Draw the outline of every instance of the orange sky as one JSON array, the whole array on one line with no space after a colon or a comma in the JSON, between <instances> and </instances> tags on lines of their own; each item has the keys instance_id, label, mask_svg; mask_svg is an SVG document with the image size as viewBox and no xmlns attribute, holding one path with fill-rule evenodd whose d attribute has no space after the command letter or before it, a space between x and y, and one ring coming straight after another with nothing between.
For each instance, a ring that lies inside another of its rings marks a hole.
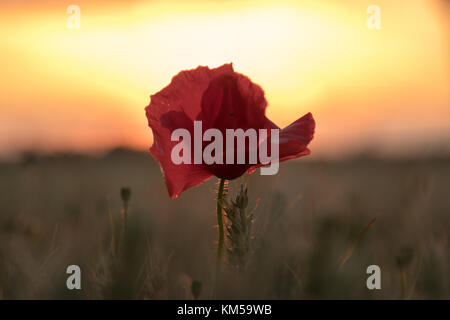
<instances>
[{"instance_id":1,"label":"orange sky","mask_svg":"<svg viewBox=\"0 0 450 320\"><path fill-rule=\"evenodd\" d=\"M385 151L430 150L440 147L450 148L450 66L449 3L442 0L382 0L375 2L381 8L381 30L371 30L366 26L368 1L299 1L116 1L41 1L37 2L7 0L0 3L0 155L6 155L26 149L51 151L72 149L85 151L124 145L147 150L152 140L143 109L149 102L149 95L163 88L178 71L204 65L214 67L232 61L236 71L244 73L264 88L269 105L268 116L279 125L285 126L310 110L317 120L316 137L311 146L312 154L338 156L370 145ZM81 10L81 29L73 30L66 28L68 4L77 4Z\"/></svg>"}]
</instances>

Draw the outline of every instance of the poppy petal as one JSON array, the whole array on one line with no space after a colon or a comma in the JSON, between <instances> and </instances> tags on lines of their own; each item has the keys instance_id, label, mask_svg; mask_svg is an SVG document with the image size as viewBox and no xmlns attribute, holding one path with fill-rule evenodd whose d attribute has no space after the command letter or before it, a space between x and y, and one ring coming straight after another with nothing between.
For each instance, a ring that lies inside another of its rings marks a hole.
<instances>
[{"instance_id":1,"label":"poppy petal","mask_svg":"<svg viewBox=\"0 0 450 320\"><path fill-rule=\"evenodd\" d=\"M204 92L213 78L225 73L234 73L233 68L231 64L226 64L218 68L212 70L207 67L199 67L193 70L182 71L174 77L169 85L157 93L151 96L151 103L145 108L149 126L152 128L154 142L152 146L150 152L160 165L170 197L175 198L183 191L189 188L200 184L212 176L202 165L184 164L177 165L172 162L171 155L171 150L178 143L171 141L171 135L173 131L178 128L184 128L191 132L192 124L197 117L201 110L201 99Z\"/></svg>"},{"instance_id":2,"label":"poppy petal","mask_svg":"<svg viewBox=\"0 0 450 320\"><path fill-rule=\"evenodd\" d=\"M159 164L164 177L169 195L172 198L177 198L181 192L191 187L197 186L212 176L212 174L206 170L203 165L187 164L175 164L171 158L171 152L174 146L180 142L175 141L171 141L171 132L170 128L177 125L188 126L188 125L180 114L175 112L169 112L162 116L163 121L160 122L148 120L152 129L154 142L149 151Z\"/></svg>"},{"instance_id":3,"label":"poppy petal","mask_svg":"<svg viewBox=\"0 0 450 320\"><path fill-rule=\"evenodd\" d=\"M264 114L267 103L263 91L261 87L253 83L245 76L239 73L227 74L224 73L213 79L205 91L202 97L201 106L202 110L199 118L203 123L204 128L215 128L221 130L224 134L226 129L241 129L245 130L249 128L259 129L263 126L266 119Z\"/></svg>"},{"instance_id":4,"label":"poppy petal","mask_svg":"<svg viewBox=\"0 0 450 320\"><path fill-rule=\"evenodd\" d=\"M151 102L146 108L147 114L155 118L159 118L163 114L168 111L177 111L185 113L192 121L196 120L201 110L201 102L202 96L212 79L223 74L230 74L234 73L232 64L225 64L220 67L214 69L210 69L204 66L200 66L195 69L182 71L172 78L171 83L159 92L151 96Z\"/></svg>"},{"instance_id":5,"label":"poppy petal","mask_svg":"<svg viewBox=\"0 0 450 320\"><path fill-rule=\"evenodd\" d=\"M279 134L279 154L280 162L290 159L310 154L310 151L307 147L311 140L313 139L315 127L315 122L311 113L308 113L280 131Z\"/></svg>"},{"instance_id":6,"label":"poppy petal","mask_svg":"<svg viewBox=\"0 0 450 320\"><path fill-rule=\"evenodd\" d=\"M311 140L313 139L315 127L315 122L311 113L308 113L283 129L279 130L279 163L291 159L296 158L310 154L310 151L307 147ZM265 126L266 129L280 129L273 122L267 119ZM258 163L257 165L251 166L246 172L250 174L263 165ZM268 148L270 149L270 142Z\"/></svg>"}]
</instances>

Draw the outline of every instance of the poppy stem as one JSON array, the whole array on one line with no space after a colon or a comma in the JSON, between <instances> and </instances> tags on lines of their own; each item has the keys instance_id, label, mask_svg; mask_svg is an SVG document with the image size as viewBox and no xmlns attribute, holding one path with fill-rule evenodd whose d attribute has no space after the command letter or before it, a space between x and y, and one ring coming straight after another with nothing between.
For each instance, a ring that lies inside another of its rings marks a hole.
<instances>
[{"instance_id":1,"label":"poppy stem","mask_svg":"<svg viewBox=\"0 0 450 320\"><path fill-rule=\"evenodd\" d=\"M222 203L224 192L224 188L226 180L227 179L221 178L219 184L217 199L217 215L218 229L219 233L218 240L217 257L216 262L216 286L219 278L222 253L224 244L224 232L223 219L222 210L223 208Z\"/></svg>"}]
</instances>

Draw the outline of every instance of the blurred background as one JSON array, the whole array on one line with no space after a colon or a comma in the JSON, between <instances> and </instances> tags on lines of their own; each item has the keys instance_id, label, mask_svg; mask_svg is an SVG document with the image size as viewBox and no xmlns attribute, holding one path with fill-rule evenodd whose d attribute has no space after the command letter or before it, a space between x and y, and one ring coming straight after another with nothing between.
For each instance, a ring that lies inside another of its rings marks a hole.
<instances>
[{"instance_id":1,"label":"blurred background","mask_svg":"<svg viewBox=\"0 0 450 320\"><path fill-rule=\"evenodd\" d=\"M230 184L230 197L234 197L241 183L249 183L249 210L254 208L255 221L245 271L236 271L232 263L226 264L218 298L384 298L391 299L450 298L450 249L448 245L450 225L450 26L450 2L446 0L350 1L94 1L1 1L0 8L0 298L211 298L216 238L214 180L184 193L176 200L169 199L159 168L147 151L153 140L144 112L150 95L162 89L178 71L204 65L215 67L231 61L236 71L247 75L266 91L268 117L282 128L309 111L313 113L317 126L309 157L283 164L277 177L250 175ZM83 290L75 292L65 289L65 267L78 263L83 269ZM366 287L366 268L375 263L382 269L382 290L369 291ZM128 236L122 235L124 204L119 192L124 186L131 189ZM369 29L367 8L375 3L380 10L380 29ZM69 28L68 21L75 14L66 10L71 4L79 7L80 28Z\"/></svg>"},{"instance_id":2,"label":"blurred background","mask_svg":"<svg viewBox=\"0 0 450 320\"><path fill-rule=\"evenodd\" d=\"M372 148L378 152L392 153L449 151L450 126L449 89L450 84L449 1L379 1L381 29L369 29L366 22L370 16L366 11L371 3L364 1L168 1L79 1L75 3L45 0L40 2L18 1L2 1L0 16L1 39L0 66L2 73L0 89L0 112L1 118L0 153L5 157L24 150L52 151L57 150L93 151L122 145L146 151L153 140L142 109L149 103L149 96L166 86L178 71L204 65L215 67L232 61L236 71L245 74L264 88L269 105L267 112L270 118L281 127L287 125L310 110L317 120L317 135L312 144L313 154L336 157L363 148ZM77 4L80 10L80 29L69 29L66 24L71 15L65 11L70 4Z\"/></svg>"}]
</instances>

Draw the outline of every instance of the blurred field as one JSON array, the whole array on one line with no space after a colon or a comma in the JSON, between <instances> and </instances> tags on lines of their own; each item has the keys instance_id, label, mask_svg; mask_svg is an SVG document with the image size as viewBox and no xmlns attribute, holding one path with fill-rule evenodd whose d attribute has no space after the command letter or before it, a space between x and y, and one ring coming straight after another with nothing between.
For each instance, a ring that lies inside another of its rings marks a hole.
<instances>
[{"instance_id":1,"label":"blurred field","mask_svg":"<svg viewBox=\"0 0 450 320\"><path fill-rule=\"evenodd\" d=\"M0 164L0 297L6 299L84 298L193 299L192 283L200 299L211 299L214 275L217 233L215 210L215 178L184 193L176 201L169 198L159 168L149 155L117 150L104 157L84 157L71 155L48 157L27 156L20 163ZM413 299L450 299L450 254L449 241L450 219L450 161L446 159L388 160L363 157L339 161L292 161L281 165L279 175L273 176L251 175L230 183L231 195L237 190L240 183L248 180L249 208L256 207L251 251L245 271L236 271L231 265L225 264L216 298L291 299ZM128 235L121 238L122 204L119 191L124 185L131 188ZM82 268L82 291L66 290L66 266L76 264ZM366 287L366 267L372 264L380 265L382 289L370 291ZM349 247L356 244L354 251L342 268L337 267ZM358 235L375 218L375 222L358 243ZM115 255L118 246L122 248L121 256Z\"/></svg>"}]
</instances>

